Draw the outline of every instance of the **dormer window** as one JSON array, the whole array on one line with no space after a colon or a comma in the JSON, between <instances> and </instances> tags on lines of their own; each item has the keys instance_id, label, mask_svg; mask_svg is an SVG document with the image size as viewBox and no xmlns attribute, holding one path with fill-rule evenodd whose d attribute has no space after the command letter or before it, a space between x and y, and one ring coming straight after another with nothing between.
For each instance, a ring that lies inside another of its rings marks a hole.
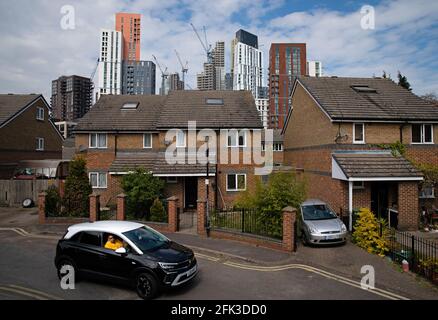
<instances>
[{"instance_id":1,"label":"dormer window","mask_svg":"<svg viewBox=\"0 0 438 320\"><path fill-rule=\"evenodd\" d=\"M218 99L208 98L210 99L206 99L206 104L209 105L224 105L224 100L222 99Z\"/></svg>"},{"instance_id":2,"label":"dormer window","mask_svg":"<svg viewBox=\"0 0 438 320\"><path fill-rule=\"evenodd\" d=\"M139 104L138 102L128 102L130 103L126 103L122 106L122 110L136 110L138 108Z\"/></svg>"},{"instance_id":3,"label":"dormer window","mask_svg":"<svg viewBox=\"0 0 438 320\"><path fill-rule=\"evenodd\" d=\"M353 84L352 89L359 93L377 93L377 90L366 85L354 85Z\"/></svg>"}]
</instances>

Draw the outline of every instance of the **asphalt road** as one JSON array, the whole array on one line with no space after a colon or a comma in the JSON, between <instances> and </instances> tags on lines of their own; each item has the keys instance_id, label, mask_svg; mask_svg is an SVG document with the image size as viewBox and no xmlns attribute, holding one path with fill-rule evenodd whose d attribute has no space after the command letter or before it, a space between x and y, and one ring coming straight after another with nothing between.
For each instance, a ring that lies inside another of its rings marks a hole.
<instances>
[{"instance_id":1,"label":"asphalt road","mask_svg":"<svg viewBox=\"0 0 438 320\"><path fill-rule=\"evenodd\" d=\"M170 290L163 293L158 299L179 300L214 300L218 299L235 300L269 300L322 299L388 299L386 295L364 290L350 283L329 275L294 267L265 269L250 265L245 265L241 262L217 258L200 254L198 258L200 270L198 277L190 284L182 288ZM1 248L0 253L0 299L33 299L100 300L126 300L138 299L136 293L127 288L104 283L100 283L84 280L76 284L75 290L62 291L53 262L57 240L24 237L12 232L2 231L0 235Z\"/></svg>"}]
</instances>

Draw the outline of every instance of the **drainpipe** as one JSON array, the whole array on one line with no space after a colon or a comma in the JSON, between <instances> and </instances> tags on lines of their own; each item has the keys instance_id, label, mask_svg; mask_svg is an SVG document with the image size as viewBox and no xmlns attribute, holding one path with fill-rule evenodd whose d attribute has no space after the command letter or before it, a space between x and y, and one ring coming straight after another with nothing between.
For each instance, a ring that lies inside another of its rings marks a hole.
<instances>
[{"instance_id":1,"label":"drainpipe","mask_svg":"<svg viewBox=\"0 0 438 320\"><path fill-rule=\"evenodd\" d=\"M349 231L352 232L353 228L353 221L352 223L353 215L353 181L349 181Z\"/></svg>"}]
</instances>

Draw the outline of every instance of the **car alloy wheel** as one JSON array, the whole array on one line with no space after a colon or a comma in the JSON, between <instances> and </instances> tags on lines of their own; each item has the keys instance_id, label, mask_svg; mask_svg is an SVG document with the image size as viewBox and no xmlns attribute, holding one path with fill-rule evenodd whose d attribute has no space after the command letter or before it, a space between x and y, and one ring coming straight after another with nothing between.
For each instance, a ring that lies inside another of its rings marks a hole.
<instances>
[{"instance_id":1,"label":"car alloy wheel","mask_svg":"<svg viewBox=\"0 0 438 320\"><path fill-rule=\"evenodd\" d=\"M142 273L137 276L136 287L136 289L138 294L141 298L146 300L154 298L156 294L157 290L157 282L154 277L146 273Z\"/></svg>"}]
</instances>

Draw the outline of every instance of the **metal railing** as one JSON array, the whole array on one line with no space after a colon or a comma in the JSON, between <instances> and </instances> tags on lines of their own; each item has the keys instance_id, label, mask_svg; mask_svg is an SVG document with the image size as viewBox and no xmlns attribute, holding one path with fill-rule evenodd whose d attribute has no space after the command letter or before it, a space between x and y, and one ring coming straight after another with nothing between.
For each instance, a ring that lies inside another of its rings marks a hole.
<instances>
[{"instance_id":1,"label":"metal railing","mask_svg":"<svg viewBox=\"0 0 438 320\"><path fill-rule=\"evenodd\" d=\"M389 255L393 261L402 264L403 260L406 260L409 264L410 270L426 278L438 286L438 243L414 235L408 232L401 232L391 228L387 228L388 236Z\"/></svg>"},{"instance_id":2,"label":"metal railing","mask_svg":"<svg viewBox=\"0 0 438 320\"><path fill-rule=\"evenodd\" d=\"M211 220L211 225L212 229L215 229L240 233L245 234L249 234L271 238L277 240L282 240L283 232L282 225L283 227L282 215L277 219L277 223L275 223L275 219L266 219L255 209L226 209L228 210L213 211L210 218Z\"/></svg>"}]
</instances>

